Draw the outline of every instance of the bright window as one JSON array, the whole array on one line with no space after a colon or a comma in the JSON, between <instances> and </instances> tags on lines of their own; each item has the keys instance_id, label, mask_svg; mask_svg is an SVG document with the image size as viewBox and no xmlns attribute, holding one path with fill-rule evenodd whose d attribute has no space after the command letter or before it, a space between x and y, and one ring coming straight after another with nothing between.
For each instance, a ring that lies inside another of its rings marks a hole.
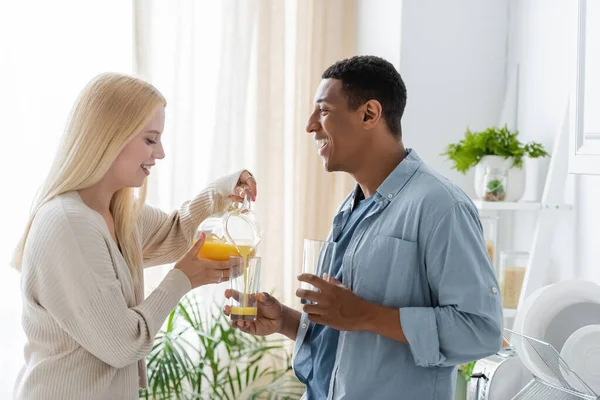
<instances>
[{"instance_id":1,"label":"bright window","mask_svg":"<svg viewBox=\"0 0 600 400\"><path fill-rule=\"evenodd\" d=\"M83 86L96 74L106 71L131 73L133 57L133 23L131 2L120 0L106 0L99 2L83 2L75 0L40 1L21 0L0 2L0 124L3 142L0 160L0 205L2 212L0 235L0 310L2 355L0 365L0 399L11 398L14 381L23 363L23 349L24 337L20 324L21 306L19 282L19 275L9 267L12 252L26 222L33 197L49 168L71 107Z\"/></svg>"}]
</instances>

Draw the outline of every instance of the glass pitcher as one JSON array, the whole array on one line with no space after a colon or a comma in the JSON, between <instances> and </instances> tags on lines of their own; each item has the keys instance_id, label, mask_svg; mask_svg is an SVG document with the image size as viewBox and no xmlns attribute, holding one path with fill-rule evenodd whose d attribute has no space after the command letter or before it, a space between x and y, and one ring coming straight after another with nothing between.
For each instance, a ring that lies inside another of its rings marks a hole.
<instances>
[{"instance_id":1,"label":"glass pitcher","mask_svg":"<svg viewBox=\"0 0 600 400\"><path fill-rule=\"evenodd\" d=\"M232 203L228 205L225 211L211 215L200 224L199 231L206 233L206 239L204 244L198 253L198 257L218 261L228 261L231 256L240 256L245 258L254 256L258 245L262 239L263 233L259 220L255 212L251 211L251 203L246 195L243 203Z\"/></svg>"}]
</instances>

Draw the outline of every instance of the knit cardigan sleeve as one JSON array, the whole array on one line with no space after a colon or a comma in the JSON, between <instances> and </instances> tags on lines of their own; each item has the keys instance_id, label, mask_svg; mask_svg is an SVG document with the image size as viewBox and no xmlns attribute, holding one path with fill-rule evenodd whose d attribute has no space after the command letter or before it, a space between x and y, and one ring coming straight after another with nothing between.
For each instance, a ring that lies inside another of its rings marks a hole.
<instances>
[{"instance_id":1,"label":"knit cardigan sleeve","mask_svg":"<svg viewBox=\"0 0 600 400\"><path fill-rule=\"evenodd\" d=\"M142 240L144 267L172 263L180 259L192 245L195 238L197 229L201 222L209 216L217 212L223 211L229 202L228 195L232 194L243 170L222 177L211 184L192 200L184 203L179 209L168 214L158 209L145 204L138 225Z\"/></svg>"}]
</instances>

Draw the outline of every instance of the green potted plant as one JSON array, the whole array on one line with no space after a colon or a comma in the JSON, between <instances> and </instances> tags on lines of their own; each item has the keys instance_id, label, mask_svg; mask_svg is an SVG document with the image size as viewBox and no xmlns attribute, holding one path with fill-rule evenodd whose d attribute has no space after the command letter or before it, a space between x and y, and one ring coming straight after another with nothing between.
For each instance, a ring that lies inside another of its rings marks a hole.
<instances>
[{"instance_id":1,"label":"green potted plant","mask_svg":"<svg viewBox=\"0 0 600 400\"><path fill-rule=\"evenodd\" d=\"M524 157L536 158L549 156L542 144L535 142L523 143L518 140L518 131L510 131L506 125L502 127L491 127L479 132L474 132L469 129L466 130L465 137L457 143L449 144L441 155L446 156L453 164L452 168L464 174L470 169L475 167L475 191L478 195L482 192L481 187L483 178L486 168L503 169L508 171L508 180L505 201L518 201L523 195L525 187L525 173L523 167Z\"/></svg>"},{"instance_id":2,"label":"green potted plant","mask_svg":"<svg viewBox=\"0 0 600 400\"><path fill-rule=\"evenodd\" d=\"M476 360L468 363L459 365L458 370L456 381L456 386L454 396L454 400L467 400L467 387L472 375Z\"/></svg>"},{"instance_id":3,"label":"green potted plant","mask_svg":"<svg viewBox=\"0 0 600 400\"><path fill-rule=\"evenodd\" d=\"M240 398L257 399L268 398L281 400L301 397L305 387L291 375L290 354L284 341L246 334L231 326L228 319L215 304L210 309L199 304L193 295L184 298L169 316L164 326L155 338L153 349L147 358L148 378L148 388L140 391L140 399L236 399Z\"/></svg>"}]
</instances>

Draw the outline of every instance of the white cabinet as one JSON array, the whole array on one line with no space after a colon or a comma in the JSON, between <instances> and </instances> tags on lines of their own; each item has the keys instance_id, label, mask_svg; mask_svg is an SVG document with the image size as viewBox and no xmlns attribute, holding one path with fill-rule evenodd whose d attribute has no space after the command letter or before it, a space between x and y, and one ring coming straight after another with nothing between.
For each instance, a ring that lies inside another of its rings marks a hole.
<instances>
[{"instance_id":1,"label":"white cabinet","mask_svg":"<svg viewBox=\"0 0 600 400\"><path fill-rule=\"evenodd\" d=\"M578 12L576 41L577 41L573 83L570 100L569 149L569 172L579 174L595 174L600 175L600 23L600 0L578 0Z\"/></svg>"}]
</instances>

